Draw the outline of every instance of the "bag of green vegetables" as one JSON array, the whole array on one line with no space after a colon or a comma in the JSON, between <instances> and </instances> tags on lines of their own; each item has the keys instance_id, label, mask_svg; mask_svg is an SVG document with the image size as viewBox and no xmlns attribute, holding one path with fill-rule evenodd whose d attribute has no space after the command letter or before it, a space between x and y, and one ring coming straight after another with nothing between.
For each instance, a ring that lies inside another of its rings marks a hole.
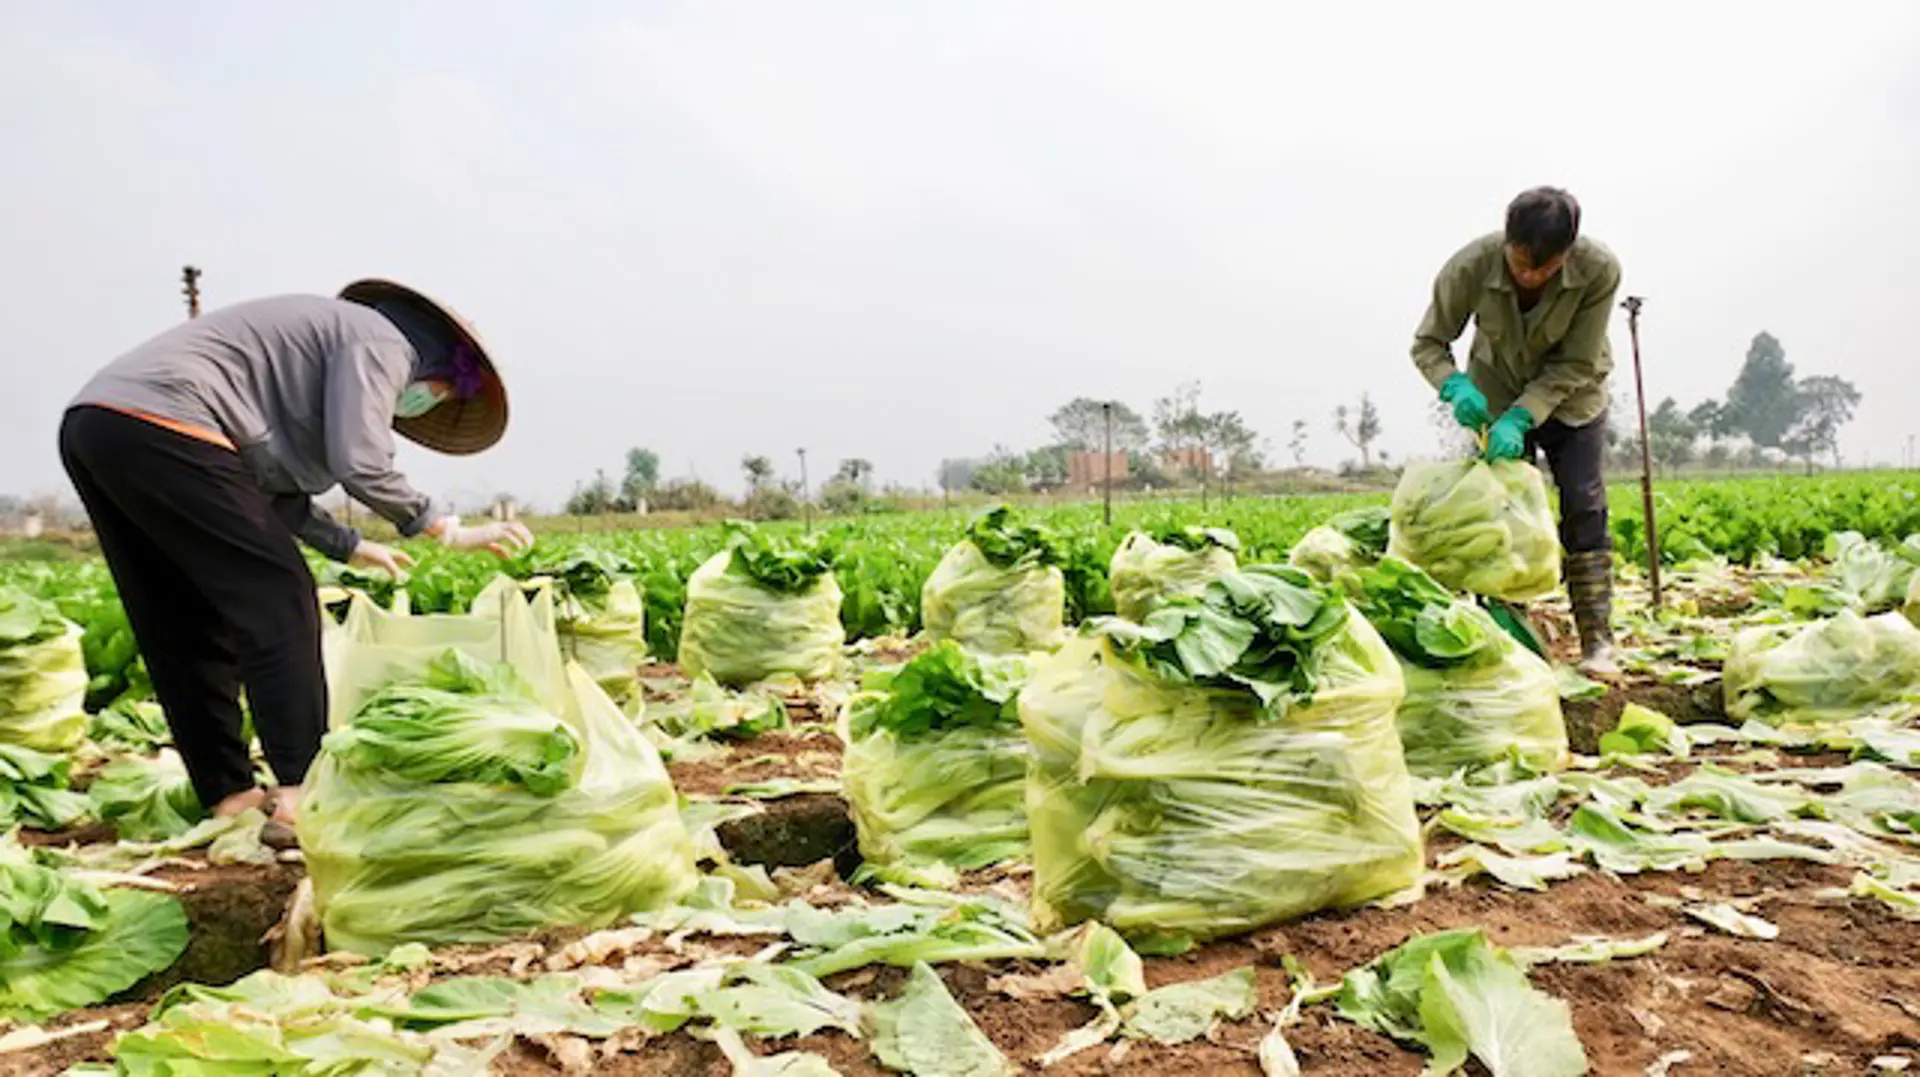
<instances>
[{"instance_id":1,"label":"bag of green vegetables","mask_svg":"<svg viewBox=\"0 0 1920 1077\"><path fill-rule=\"evenodd\" d=\"M1562 768L1570 757L1557 680L1548 662L1516 642L1486 611L1454 595L1417 568L1392 557L1342 575L1341 582L1355 608L1379 631L1400 661L1407 691L1396 720L1408 767L1415 776L1438 777L1516 757L1542 771Z\"/></svg>"},{"instance_id":2,"label":"bag of green vegetables","mask_svg":"<svg viewBox=\"0 0 1920 1077\"><path fill-rule=\"evenodd\" d=\"M1198 594L1214 579L1236 569L1240 542L1231 530L1193 526L1172 526L1130 532L1114 553L1108 572L1117 615L1138 622L1168 597Z\"/></svg>"},{"instance_id":3,"label":"bag of green vegetables","mask_svg":"<svg viewBox=\"0 0 1920 1077\"><path fill-rule=\"evenodd\" d=\"M1389 542L1390 516L1386 508L1376 506L1350 510L1336 515L1323 524L1308 531L1289 553L1289 563L1306 571L1321 582L1329 582L1341 573L1376 563L1385 553Z\"/></svg>"},{"instance_id":4,"label":"bag of green vegetables","mask_svg":"<svg viewBox=\"0 0 1920 1077\"><path fill-rule=\"evenodd\" d=\"M41 751L65 752L82 741L88 724L84 705L88 684L80 628L63 617L55 605L12 587L0 587L0 741Z\"/></svg>"},{"instance_id":5,"label":"bag of green vegetables","mask_svg":"<svg viewBox=\"0 0 1920 1077\"><path fill-rule=\"evenodd\" d=\"M518 585L502 577L476 598L472 616L393 616L358 598L328 656L335 716L305 790L297 824L327 945L376 956L401 943L486 943L548 926L602 927L634 912L672 903L697 881L691 842L679 815L676 794L656 751L579 666L560 660L549 594L524 597Z\"/></svg>"},{"instance_id":6,"label":"bag of green vegetables","mask_svg":"<svg viewBox=\"0 0 1920 1077\"><path fill-rule=\"evenodd\" d=\"M1450 589L1512 602L1528 602L1551 594L1560 586L1561 548L1541 472L1532 465L1513 461L1488 462L1474 458L1460 461L1419 463L1407 467L1392 498L1389 554L1419 567Z\"/></svg>"},{"instance_id":7,"label":"bag of green vegetables","mask_svg":"<svg viewBox=\"0 0 1920 1077\"><path fill-rule=\"evenodd\" d=\"M843 782L864 858L895 880L951 885L951 871L973 869L1025 856L1028 845L1024 794L1028 752L1015 701L1031 667L1025 657L978 655L945 640L894 670L869 676L866 687L842 708L839 733L844 744Z\"/></svg>"},{"instance_id":8,"label":"bag of green vegetables","mask_svg":"<svg viewBox=\"0 0 1920 1077\"><path fill-rule=\"evenodd\" d=\"M1399 665L1379 634L1335 592L1290 566L1253 566L1218 578L1197 597L1174 598L1137 625L1111 617L1040 664L1020 696L1019 710L1032 751L1027 799L1034 865L1033 905L1043 931L1093 918L1154 946L1235 933L1323 908L1367 901L1415 885L1422 874L1422 844L1394 715L1405 694Z\"/></svg>"},{"instance_id":9,"label":"bag of green vegetables","mask_svg":"<svg viewBox=\"0 0 1920 1077\"><path fill-rule=\"evenodd\" d=\"M816 539L777 539L747 523L728 523L728 547L701 565L689 579L679 652L680 666L690 678L705 673L722 685L737 687L765 679L786 678L809 681L831 678L842 667L845 632L839 617L843 594L834 575L831 553Z\"/></svg>"},{"instance_id":10,"label":"bag of green vegetables","mask_svg":"<svg viewBox=\"0 0 1920 1077\"><path fill-rule=\"evenodd\" d=\"M948 550L922 588L922 619L928 635L935 640L953 640L977 651L990 654L1017 654L1054 649L1064 640L1065 583L1056 538L1042 525L1016 522L1007 506L995 506L971 520L964 538Z\"/></svg>"}]
</instances>

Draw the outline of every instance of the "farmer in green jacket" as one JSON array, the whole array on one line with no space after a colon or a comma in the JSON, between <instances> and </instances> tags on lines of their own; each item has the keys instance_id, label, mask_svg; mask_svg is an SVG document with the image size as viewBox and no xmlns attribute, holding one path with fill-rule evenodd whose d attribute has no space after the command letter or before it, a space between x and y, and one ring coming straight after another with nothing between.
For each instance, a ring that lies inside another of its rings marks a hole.
<instances>
[{"instance_id":1,"label":"farmer in green jacket","mask_svg":"<svg viewBox=\"0 0 1920 1077\"><path fill-rule=\"evenodd\" d=\"M1412 358L1463 427L1485 434L1489 460L1533 459L1543 452L1561 497L1561 540L1566 553L1566 578L1582 649L1582 668L1593 673L1616 673L1611 652L1611 554L1605 486L1602 473L1611 360L1607 328L1622 274L1618 260L1603 245L1579 234L1580 204L1565 190L1543 186L1523 192L1509 204L1504 230L1472 241L1449 260L1435 279L1432 301L1415 334ZM1451 349L1471 318L1476 326L1465 372L1458 369Z\"/></svg>"}]
</instances>

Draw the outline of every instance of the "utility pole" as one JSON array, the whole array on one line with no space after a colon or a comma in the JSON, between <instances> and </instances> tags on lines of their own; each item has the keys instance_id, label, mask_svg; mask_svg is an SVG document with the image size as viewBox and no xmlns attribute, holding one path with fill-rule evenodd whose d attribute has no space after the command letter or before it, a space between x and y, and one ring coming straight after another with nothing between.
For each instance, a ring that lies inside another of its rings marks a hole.
<instances>
[{"instance_id":1,"label":"utility pole","mask_svg":"<svg viewBox=\"0 0 1920 1077\"><path fill-rule=\"evenodd\" d=\"M1652 485L1652 470L1639 333L1639 317L1644 301L1644 297L1628 296L1621 304L1628 312L1632 345L1641 455L1641 479L1648 560L1648 570L1652 605L1656 610L1663 605L1658 534Z\"/></svg>"},{"instance_id":2,"label":"utility pole","mask_svg":"<svg viewBox=\"0 0 1920 1077\"><path fill-rule=\"evenodd\" d=\"M202 272L199 268L187 264L182 270L183 293L185 297L190 318L197 318L200 312L200 293L199 282Z\"/></svg>"},{"instance_id":3,"label":"utility pole","mask_svg":"<svg viewBox=\"0 0 1920 1077\"><path fill-rule=\"evenodd\" d=\"M1105 526L1112 527L1112 417L1113 403L1109 401L1102 404L1105 431L1104 440L1103 468L1104 472L1104 504L1103 517Z\"/></svg>"},{"instance_id":4,"label":"utility pole","mask_svg":"<svg viewBox=\"0 0 1920 1077\"><path fill-rule=\"evenodd\" d=\"M812 507L810 502L806 459L806 449L803 447L796 450L799 461L801 480L801 496L805 528L810 534L812 525Z\"/></svg>"}]
</instances>

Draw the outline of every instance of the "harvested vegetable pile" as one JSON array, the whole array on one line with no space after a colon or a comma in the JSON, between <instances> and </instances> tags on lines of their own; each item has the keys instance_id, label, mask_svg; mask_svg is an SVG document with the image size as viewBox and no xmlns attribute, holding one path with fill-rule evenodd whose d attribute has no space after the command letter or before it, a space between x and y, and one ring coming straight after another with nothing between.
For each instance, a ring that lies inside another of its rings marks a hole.
<instances>
[{"instance_id":1,"label":"harvested vegetable pile","mask_svg":"<svg viewBox=\"0 0 1920 1077\"><path fill-rule=\"evenodd\" d=\"M1557 679L1548 663L1514 641L1484 610L1461 600L1418 569L1393 557L1342 575L1341 580L1357 609L1383 636L1401 662L1407 696L1399 710L1397 723L1409 770L1417 776L1444 776L1465 768L1476 768L1515 758L1538 770L1557 769L1567 761L1568 747Z\"/></svg>"},{"instance_id":2,"label":"harvested vegetable pile","mask_svg":"<svg viewBox=\"0 0 1920 1077\"><path fill-rule=\"evenodd\" d=\"M1491 464L1477 459L1413 464L1406 469L1392 499L1389 553L1417 566L1451 589L1513 602L1533 601L1553 593L1560 583L1561 547L1541 472L1531 465L1507 460Z\"/></svg>"},{"instance_id":3,"label":"harvested vegetable pile","mask_svg":"<svg viewBox=\"0 0 1920 1077\"><path fill-rule=\"evenodd\" d=\"M299 831L328 945L375 955L404 943L485 942L554 925L601 926L624 914L669 902L693 882L692 852L673 789L655 751L578 667L534 681L522 674L558 668L551 621L520 602L496 626L479 617L393 618L373 612L335 652L336 682L355 686L335 703L352 716L328 735L301 804ZM495 632L494 646L531 659L508 666L478 660L460 646L422 645L436 630L486 651L485 637L471 638L474 628Z\"/></svg>"},{"instance_id":4,"label":"harvested vegetable pile","mask_svg":"<svg viewBox=\"0 0 1920 1077\"><path fill-rule=\"evenodd\" d=\"M1373 899L1418 882L1422 847L1393 716L1404 695L1398 663L1379 635L1338 596L1295 568L1256 566L1214 580L1198 598L1173 599L1138 625L1112 618L1038 667L1019 703L1033 753L1028 802L1033 839L1036 919L1049 927L1098 918L1136 939L1209 938L1327 907Z\"/></svg>"},{"instance_id":5,"label":"harvested vegetable pile","mask_svg":"<svg viewBox=\"0 0 1920 1077\"><path fill-rule=\"evenodd\" d=\"M969 523L965 538L950 549L933 570L922 591L922 613L928 635L937 640L953 640L973 650L990 654L1016 654L1055 649L1064 639L1065 582L1055 537L1040 525L1017 522L1006 506L997 506L978 515Z\"/></svg>"},{"instance_id":6,"label":"harvested vegetable pile","mask_svg":"<svg viewBox=\"0 0 1920 1077\"><path fill-rule=\"evenodd\" d=\"M815 540L778 540L745 523L729 524L729 548L706 561L688 581L685 617L679 652L680 664L691 677L705 673L724 685L740 685L771 678L824 679L839 671L845 634L840 621L842 593L833 575L831 554Z\"/></svg>"},{"instance_id":7,"label":"harvested vegetable pile","mask_svg":"<svg viewBox=\"0 0 1920 1077\"><path fill-rule=\"evenodd\" d=\"M894 672L871 675L868 690L852 698L842 712L844 790L858 829L861 855L887 878L954 883L953 869L972 869L1026 856L1028 845L1024 796L1028 754L1015 700L1030 671L1025 658L977 656L950 641L936 645Z\"/></svg>"},{"instance_id":8,"label":"harvested vegetable pile","mask_svg":"<svg viewBox=\"0 0 1920 1077\"><path fill-rule=\"evenodd\" d=\"M0 587L0 741L45 751L63 752L76 746L85 735L87 719L83 706L89 682L79 627L64 619L55 605L15 588Z\"/></svg>"},{"instance_id":9,"label":"harvested vegetable pile","mask_svg":"<svg viewBox=\"0 0 1920 1077\"><path fill-rule=\"evenodd\" d=\"M1239 540L1230 530L1184 526L1131 532L1114 553L1108 572L1116 614L1129 620L1140 621L1168 597L1199 594L1210 581L1236 569Z\"/></svg>"}]
</instances>

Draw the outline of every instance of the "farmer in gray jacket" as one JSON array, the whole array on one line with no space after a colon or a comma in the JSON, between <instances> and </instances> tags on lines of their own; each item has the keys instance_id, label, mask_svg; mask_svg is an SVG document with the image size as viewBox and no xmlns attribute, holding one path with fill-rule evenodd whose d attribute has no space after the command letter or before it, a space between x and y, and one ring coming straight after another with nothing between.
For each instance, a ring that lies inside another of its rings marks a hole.
<instances>
[{"instance_id":1,"label":"farmer in gray jacket","mask_svg":"<svg viewBox=\"0 0 1920 1077\"><path fill-rule=\"evenodd\" d=\"M456 515L415 490L395 468L393 432L445 454L473 454L498 442L507 424L507 400L497 372L471 328L449 310L398 283L365 279L332 297L292 295L241 303L184 323L127 353L99 372L70 405L59 432L61 457L94 526L176 744L201 802L217 816L261 807L279 826L291 827L299 789L326 729L326 689L321 663L320 614L313 579L295 537L335 560L396 573L413 562L404 552L366 540L316 506L313 497L337 485L409 536L432 536L453 549L489 549L504 556L531 543L531 534L518 522L463 526ZM239 693L242 686L279 791L258 788L243 735Z\"/></svg>"}]
</instances>

